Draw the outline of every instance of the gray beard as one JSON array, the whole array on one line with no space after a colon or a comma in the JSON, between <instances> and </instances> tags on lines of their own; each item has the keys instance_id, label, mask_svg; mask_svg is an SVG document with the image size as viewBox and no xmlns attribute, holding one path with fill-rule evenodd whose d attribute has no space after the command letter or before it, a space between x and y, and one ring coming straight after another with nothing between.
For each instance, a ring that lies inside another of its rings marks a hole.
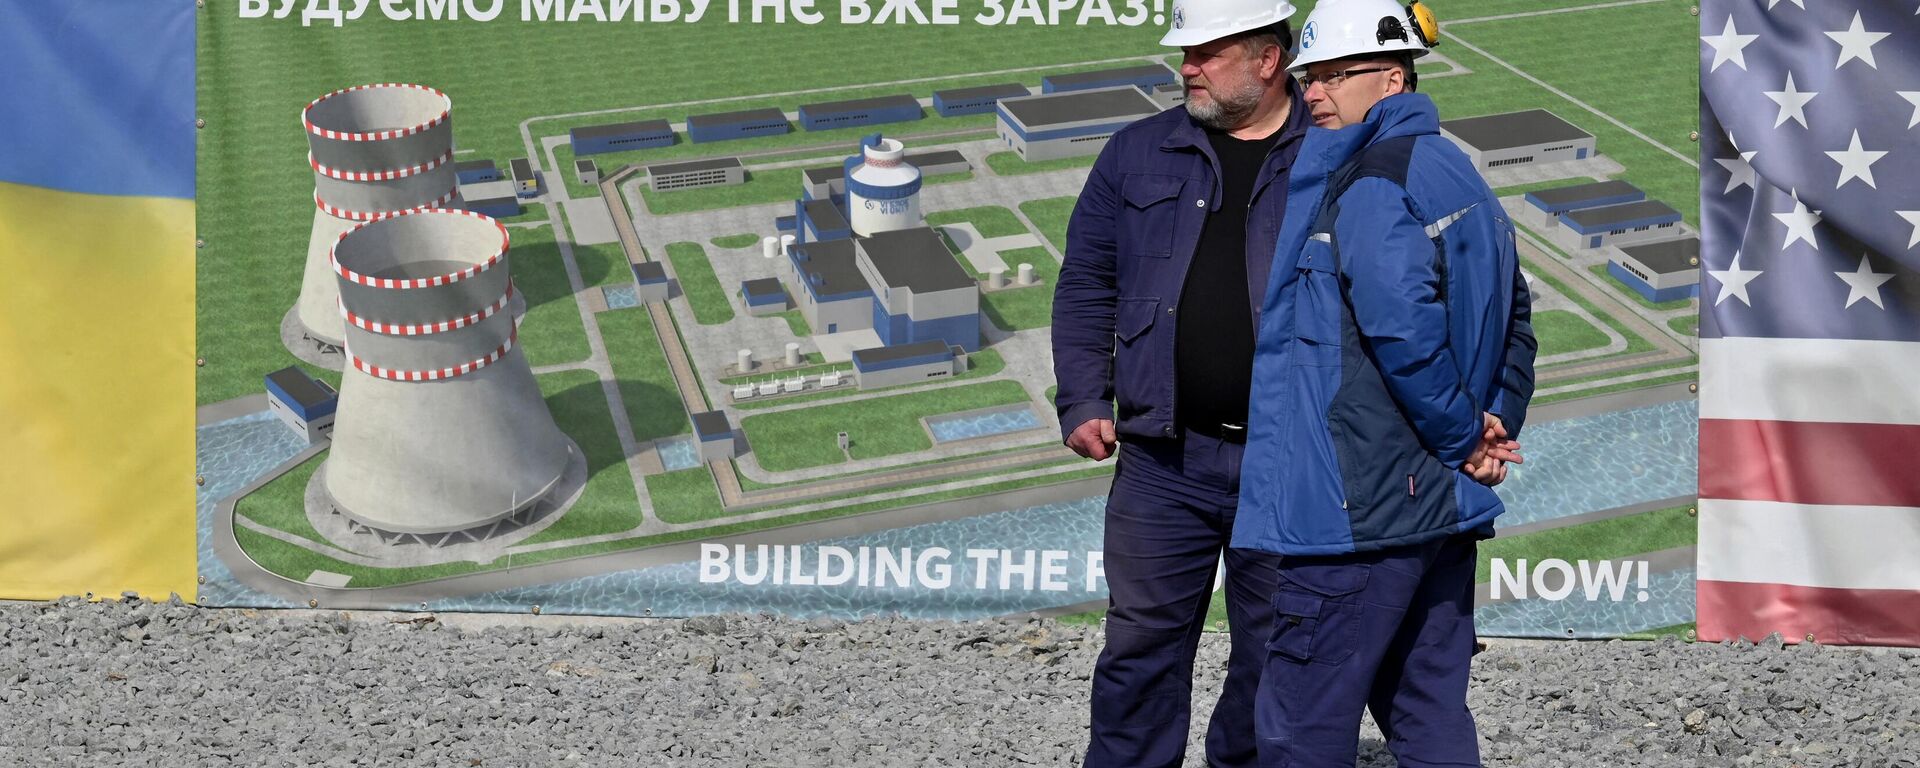
<instances>
[{"instance_id":1,"label":"gray beard","mask_svg":"<svg viewBox=\"0 0 1920 768\"><path fill-rule=\"evenodd\" d=\"M1217 130L1229 130L1239 127L1258 107L1264 88L1257 82L1251 82L1243 91L1235 93L1224 93L1208 88L1208 101L1203 105L1189 100L1186 106L1190 115L1204 126Z\"/></svg>"}]
</instances>

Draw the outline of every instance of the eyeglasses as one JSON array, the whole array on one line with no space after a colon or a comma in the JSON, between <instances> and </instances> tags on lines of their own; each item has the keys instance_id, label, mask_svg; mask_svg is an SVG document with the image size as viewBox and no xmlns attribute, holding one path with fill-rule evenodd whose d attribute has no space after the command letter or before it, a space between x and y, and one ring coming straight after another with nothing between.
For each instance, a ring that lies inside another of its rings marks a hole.
<instances>
[{"instance_id":1,"label":"eyeglasses","mask_svg":"<svg viewBox=\"0 0 1920 768\"><path fill-rule=\"evenodd\" d=\"M1318 76L1304 73L1298 78L1303 88L1309 88L1317 82L1323 85L1326 90L1338 89L1348 78L1358 75L1381 72L1390 70L1395 67L1381 66L1382 67L1360 68L1334 72Z\"/></svg>"}]
</instances>

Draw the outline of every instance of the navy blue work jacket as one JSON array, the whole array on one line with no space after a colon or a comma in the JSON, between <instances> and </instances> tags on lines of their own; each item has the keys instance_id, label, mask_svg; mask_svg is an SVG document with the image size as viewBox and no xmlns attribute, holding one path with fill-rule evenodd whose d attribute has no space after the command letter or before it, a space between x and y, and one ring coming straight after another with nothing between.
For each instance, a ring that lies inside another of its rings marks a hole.
<instances>
[{"instance_id":1,"label":"navy blue work jacket","mask_svg":"<svg viewBox=\"0 0 1920 768\"><path fill-rule=\"evenodd\" d=\"M1055 399L1064 436L1092 418L1114 418L1122 436L1166 437L1175 435L1175 340L1182 289L1207 215L1221 203L1220 165L1204 130L1181 105L1130 124L1114 134L1098 156L1069 220L1067 248L1056 288L1052 318L1053 361L1058 388ZM1244 295L1217 299L1248 301L1256 327L1276 252L1274 247L1287 201L1287 175L1311 121L1297 83L1289 82L1291 108L1276 145L1259 170L1246 219L1245 250L1248 284Z\"/></svg>"}]
</instances>

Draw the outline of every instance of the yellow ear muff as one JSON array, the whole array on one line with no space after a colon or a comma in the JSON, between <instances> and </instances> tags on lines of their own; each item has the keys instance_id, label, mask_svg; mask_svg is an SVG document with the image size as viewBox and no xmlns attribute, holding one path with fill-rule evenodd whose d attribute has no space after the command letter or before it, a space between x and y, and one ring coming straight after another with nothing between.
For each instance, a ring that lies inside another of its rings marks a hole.
<instances>
[{"instance_id":1,"label":"yellow ear muff","mask_svg":"<svg viewBox=\"0 0 1920 768\"><path fill-rule=\"evenodd\" d=\"M1429 8L1417 0L1413 0L1407 8L1407 16L1411 27L1423 44L1430 48L1439 45L1439 25L1437 19Z\"/></svg>"}]
</instances>

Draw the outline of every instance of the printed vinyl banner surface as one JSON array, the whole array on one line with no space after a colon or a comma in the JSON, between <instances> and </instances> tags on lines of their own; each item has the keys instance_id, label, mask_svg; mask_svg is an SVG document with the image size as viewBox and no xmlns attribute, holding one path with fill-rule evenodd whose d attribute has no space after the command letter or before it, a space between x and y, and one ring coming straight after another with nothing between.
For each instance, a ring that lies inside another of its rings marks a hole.
<instances>
[{"instance_id":1,"label":"printed vinyl banner surface","mask_svg":"<svg viewBox=\"0 0 1920 768\"><path fill-rule=\"evenodd\" d=\"M199 600L207 604L674 615L763 610L798 615L970 618L1036 613L1097 619L1106 602L1102 511L1114 471L1064 450L1054 409L1049 323L1070 211L1105 138L1127 122L1180 105L1179 50L1158 46L1170 12L1156 0L758 1L435 0L338 3L213 1L201 12L198 321ZM1698 22L1682 3L1437 0L1446 41L1419 64L1420 82L1517 221L1541 345L1538 400L1522 437L1527 459L1499 490L1511 509L1482 550L1478 616L1483 633L1587 637L1685 631L1694 619L1697 170L1692 142ZM1633 30L1629 61L1613 36L1570 35L1568 29Z\"/></svg>"}]
</instances>

